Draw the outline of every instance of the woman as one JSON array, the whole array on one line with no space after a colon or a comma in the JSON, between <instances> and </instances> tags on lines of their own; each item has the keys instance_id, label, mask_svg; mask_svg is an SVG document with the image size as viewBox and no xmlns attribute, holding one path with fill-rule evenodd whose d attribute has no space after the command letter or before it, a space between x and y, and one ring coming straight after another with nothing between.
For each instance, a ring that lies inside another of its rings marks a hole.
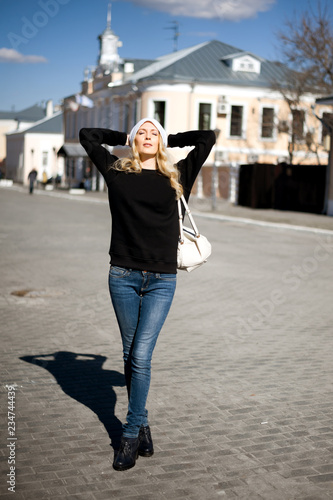
<instances>
[{"instance_id":1,"label":"woman","mask_svg":"<svg viewBox=\"0 0 333 500\"><path fill-rule=\"evenodd\" d=\"M124 426L120 448L114 459L113 467L117 470L125 470L134 466L137 456L151 456L154 451L148 420L146 404L150 382L151 360L154 347L170 308L176 287L177 251L179 234L178 213L176 200L183 194L187 200L197 175L215 143L215 134L211 131L192 131L168 136L162 126L154 119L144 118L135 125L129 135L107 129L85 128L80 130L80 142L104 178L108 187L109 202L112 219L112 232L110 250L109 290L122 338L125 376L128 394L128 406L127 421ZM167 159L166 146L173 147L195 146L186 158L173 165ZM111 146L128 145L132 148L132 158L119 159L110 153L102 144Z\"/></svg>"}]
</instances>

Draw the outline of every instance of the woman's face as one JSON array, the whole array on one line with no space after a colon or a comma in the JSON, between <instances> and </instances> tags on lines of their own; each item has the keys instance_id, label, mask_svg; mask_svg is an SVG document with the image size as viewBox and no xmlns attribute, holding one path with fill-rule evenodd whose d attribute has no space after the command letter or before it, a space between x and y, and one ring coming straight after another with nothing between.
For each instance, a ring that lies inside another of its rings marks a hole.
<instances>
[{"instance_id":1,"label":"woman's face","mask_svg":"<svg viewBox=\"0 0 333 500\"><path fill-rule=\"evenodd\" d=\"M160 135L158 130L152 123L147 121L140 127L135 137L135 142L137 150L140 156L142 155L149 156L154 156L157 154L159 145L159 135Z\"/></svg>"}]
</instances>

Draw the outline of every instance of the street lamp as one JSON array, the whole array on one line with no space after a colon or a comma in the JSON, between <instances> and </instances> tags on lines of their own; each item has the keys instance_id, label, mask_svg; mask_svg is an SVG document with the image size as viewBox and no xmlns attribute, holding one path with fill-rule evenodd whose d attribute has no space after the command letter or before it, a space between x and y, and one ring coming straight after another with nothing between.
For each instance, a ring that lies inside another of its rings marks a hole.
<instances>
[{"instance_id":1,"label":"street lamp","mask_svg":"<svg viewBox=\"0 0 333 500\"><path fill-rule=\"evenodd\" d=\"M215 147L214 160L213 165L212 176L212 180L211 184L212 188L212 211L216 211L217 201L216 191L217 189L217 154L216 145ZM220 135L220 129L216 128L214 131L216 139L216 143L217 143L219 135Z\"/></svg>"}]
</instances>

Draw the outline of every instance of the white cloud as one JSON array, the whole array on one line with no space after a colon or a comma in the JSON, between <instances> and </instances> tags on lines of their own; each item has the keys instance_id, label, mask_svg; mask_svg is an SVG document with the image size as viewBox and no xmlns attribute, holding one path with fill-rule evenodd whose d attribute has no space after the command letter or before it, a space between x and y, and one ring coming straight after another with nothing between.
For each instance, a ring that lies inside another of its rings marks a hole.
<instances>
[{"instance_id":1,"label":"white cloud","mask_svg":"<svg viewBox=\"0 0 333 500\"><path fill-rule=\"evenodd\" d=\"M32 64L39 63L44 63L48 62L46 58L42 56L34 55L24 55L13 49L4 48L0 48L0 63L28 63Z\"/></svg>"},{"instance_id":2,"label":"white cloud","mask_svg":"<svg viewBox=\"0 0 333 500\"><path fill-rule=\"evenodd\" d=\"M131 0L133 4L169 13L174 16L181 16L211 19L217 19L229 21L238 21L254 17L260 12L269 10L276 2L276 0L208 0L206 1L200 0Z\"/></svg>"}]
</instances>

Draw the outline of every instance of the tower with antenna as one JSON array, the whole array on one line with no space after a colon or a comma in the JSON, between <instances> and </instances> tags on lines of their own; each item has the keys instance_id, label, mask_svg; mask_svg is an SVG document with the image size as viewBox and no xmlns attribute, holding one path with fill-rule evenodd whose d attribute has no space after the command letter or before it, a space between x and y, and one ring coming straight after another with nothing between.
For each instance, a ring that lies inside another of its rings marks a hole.
<instances>
[{"instance_id":1,"label":"tower with antenna","mask_svg":"<svg viewBox=\"0 0 333 500\"><path fill-rule=\"evenodd\" d=\"M172 26L170 26L163 29L166 29L173 30L173 38L172 36L173 44L173 50L174 52L178 51L178 39L180 35L179 29L179 25L178 21L173 21L171 22Z\"/></svg>"}]
</instances>

